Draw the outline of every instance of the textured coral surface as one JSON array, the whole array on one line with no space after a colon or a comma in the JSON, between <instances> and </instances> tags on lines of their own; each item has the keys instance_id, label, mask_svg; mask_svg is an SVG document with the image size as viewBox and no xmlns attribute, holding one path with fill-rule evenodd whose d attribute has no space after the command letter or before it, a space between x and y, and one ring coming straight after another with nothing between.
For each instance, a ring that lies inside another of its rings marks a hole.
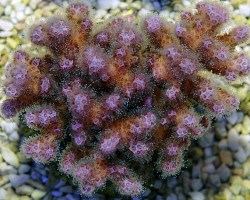
<instances>
[{"instance_id":1,"label":"textured coral surface","mask_svg":"<svg viewBox=\"0 0 250 200\"><path fill-rule=\"evenodd\" d=\"M4 90L7 98L2 105L2 113L7 119L22 114L28 126L38 131L37 135L26 139L21 149L26 156L40 163L47 163L58 160L60 171L73 177L82 194L89 195L103 187L107 180L111 180L121 194L135 196L143 192L143 180L131 170L130 163L131 159L142 164L151 160L154 153L158 155L156 167L163 177L177 173L183 164L183 151L189 146L192 139L198 138L210 127L210 118L227 114L238 108L239 101L228 86L231 81L250 74L249 59L242 53L235 52L235 46L247 41L249 37L249 27L242 25L232 27L227 33L221 34L230 19L229 11L220 3L212 3L204 1L197 4L195 9L180 14L181 21L177 24L172 24L154 14L148 14L137 24L133 24L122 18L113 18L103 24L93 24L93 12L88 4L78 2L70 3L63 13L67 15L59 15L31 26L26 35L40 53L34 54L24 49L18 49L6 69L6 80Z\"/></svg>"}]
</instances>

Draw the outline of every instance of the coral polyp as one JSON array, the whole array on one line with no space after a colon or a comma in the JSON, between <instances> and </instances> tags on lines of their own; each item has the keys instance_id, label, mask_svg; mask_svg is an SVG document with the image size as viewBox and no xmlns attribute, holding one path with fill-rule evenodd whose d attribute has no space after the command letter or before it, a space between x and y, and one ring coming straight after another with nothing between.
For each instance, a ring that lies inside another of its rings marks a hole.
<instances>
[{"instance_id":1,"label":"coral polyp","mask_svg":"<svg viewBox=\"0 0 250 200\"><path fill-rule=\"evenodd\" d=\"M2 105L2 113L7 119L21 114L29 127L36 130L38 134L26 138L20 149L26 157L34 159L38 163L49 163L57 160L60 171L72 177L82 194L89 196L105 186L107 180L113 182L119 192L124 195L137 196L144 192L143 179L133 169L131 162L143 163L150 162L157 154L156 169L164 177L178 173L183 165L183 154L193 140L201 137L209 128L211 118L229 114L238 108L239 100L229 86L230 82L245 76L250 72L249 59L244 53L234 51L236 46L249 40L249 27L242 25L230 29L226 32L221 33L230 20L230 13L222 3L203 1L197 4L195 9L181 13L179 24L173 24L155 14L146 14L136 25L121 17L112 18L102 24L93 24L93 11L87 2L71 2L63 13L33 25L27 30L27 37L32 43L38 53L20 48L14 52L13 58L6 67L4 89L7 98Z\"/></svg>"}]
</instances>

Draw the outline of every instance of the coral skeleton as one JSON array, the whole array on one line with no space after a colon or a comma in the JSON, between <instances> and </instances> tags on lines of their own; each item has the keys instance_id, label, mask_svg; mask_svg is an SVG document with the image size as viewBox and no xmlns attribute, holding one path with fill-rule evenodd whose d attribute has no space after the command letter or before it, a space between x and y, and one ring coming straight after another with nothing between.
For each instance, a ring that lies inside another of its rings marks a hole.
<instances>
[{"instance_id":1,"label":"coral skeleton","mask_svg":"<svg viewBox=\"0 0 250 200\"><path fill-rule=\"evenodd\" d=\"M130 161L145 163L151 161L154 155L157 155L156 168L163 178L178 173L183 165L183 154L193 140L201 137L208 129L212 118L229 114L238 108L239 100L229 86L230 82L248 75L250 71L249 59L244 53L235 51L236 46L248 41L250 33L248 26L240 25L220 34L230 20L230 14L225 5L220 2L201 1L190 11L181 12L179 23L173 24L156 14L147 14L137 23L133 23L122 17L114 17L101 24L94 24L93 19L94 12L88 3L72 2L66 7L62 15L58 15L32 25L27 32L27 38L39 52L35 54L26 49L19 48L13 54L13 58L6 67L4 89L7 98L1 106L2 113L7 119L21 114L29 127L36 130L38 134L26 138L20 149L26 157L34 159L38 163L47 163L58 161L60 171L72 177L83 195L89 196L105 186L107 179L113 183L122 195L139 196L144 190L143 179L133 171Z\"/></svg>"}]
</instances>

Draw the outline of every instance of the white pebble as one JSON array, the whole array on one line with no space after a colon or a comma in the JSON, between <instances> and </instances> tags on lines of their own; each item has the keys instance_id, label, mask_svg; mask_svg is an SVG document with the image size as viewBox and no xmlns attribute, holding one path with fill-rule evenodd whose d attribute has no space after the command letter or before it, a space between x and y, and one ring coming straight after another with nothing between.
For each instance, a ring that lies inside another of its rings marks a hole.
<instances>
[{"instance_id":1,"label":"white pebble","mask_svg":"<svg viewBox=\"0 0 250 200\"><path fill-rule=\"evenodd\" d=\"M29 15L33 12L32 11L30 7L26 7L24 13L25 15Z\"/></svg>"},{"instance_id":2,"label":"white pebble","mask_svg":"<svg viewBox=\"0 0 250 200\"><path fill-rule=\"evenodd\" d=\"M14 36L14 33L10 31L0 31L0 37L4 37L3 38L12 36L13 34Z\"/></svg>"},{"instance_id":3,"label":"white pebble","mask_svg":"<svg viewBox=\"0 0 250 200\"><path fill-rule=\"evenodd\" d=\"M25 4L22 3L14 5L16 11L24 11L25 9Z\"/></svg>"},{"instance_id":4,"label":"white pebble","mask_svg":"<svg viewBox=\"0 0 250 200\"><path fill-rule=\"evenodd\" d=\"M105 10L110 9L115 9L119 6L120 2L119 0L98 0L97 3L98 10L99 9L107 9Z\"/></svg>"},{"instance_id":5,"label":"white pebble","mask_svg":"<svg viewBox=\"0 0 250 200\"><path fill-rule=\"evenodd\" d=\"M4 31L9 31L13 29L14 25L10 22L9 21L0 19L0 29Z\"/></svg>"},{"instance_id":6,"label":"white pebble","mask_svg":"<svg viewBox=\"0 0 250 200\"><path fill-rule=\"evenodd\" d=\"M0 123L1 129L2 127L3 131L4 129L7 134L11 134L12 133L18 129L17 124L13 122L7 122L3 121Z\"/></svg>"},{"instance_id":7,"label":"white pebble","mask_svg":"<svg viewBox=\"0 0 250 200\"><path fill-rule=\"evenodd\" d=\"M246 4L240 4L239 7L239 13L246 17L249 17L250 15L250 6Z\"/></svg>"},{"instance_id":8,"label":"white pebble","mask_svg":"<svg viewBox=\"0 0 250 200\"><path fill-rule=\"evenodd\" d=\"M235 130L237 129L232 129L229 131L228 138L228 145L229 149L233 150L231 151L236 151L238 149L239 145L239 135L237 131Z\"/></svg>"},{"instance_id":9,"label":"white pebble","mask_svg":"<svg viewBox=\"0 0 250 200\"><path fill-rule=\"evenodd\" d=\"M38 5L41 1L42 0L31 0L29 4L32 9L36 9Z\"/></svg>"},{"instance_id":10,"label":"white pebble","mask_svg":"<svg viewBox=\"0 0 250 200\"><path fill-rule=\"evenodd\" d=\"M18 133L16 132L18 131L14 131L14 132L10 134L9 139L11 142L14 142L19 140L20 138Z\"/></svg>"},{"instance_id":11,"label":"white pebble","mask_svg":"<svg viewBox=\"0 0 250 200\"><path fill-rule=\"evenodd\" d=\"M11 12L12 8L9 4L8 6L5 7L4 14L7 16L9 16Z\"/></svg>"},{"instance_id":12,"label":"white pebble","mask_svg":"<svg viewBox=\"0 0 250 200\"><path fill-rule=\"evenodd\" d=\"M17 12L16 15L16 19L19 21L23 21L25 18L25 14L21 11L19 12Z\"/></svg>"},{"instance_id":13,"label":"white pebble","mask_svg":"<svg viewBox=\"0 0 250 200\"><path fill-rule=\"evenodd\" d=\"M199 192L189 192L190 197L191 195L192 200L205 200L205 197L203 193Z\"/></svg>"},{"instance_id":14,"label":"white pebble","mask_svg":"<svg viewBox=\"0 0 250 200\"><path fill-rule=\"evenodd\" d=\"M9 4L10 0L0 0L0 4L3 6L7 6Z\"/></svg>"},{"instance_id":15,"label":"white pebble","mask_svg":"<svg viewBox=\"0 0 250 200\"><path fill-rule=\"evenodd\" d=\"M19 160L18 159L15 153L9 149L7 148L2 148L2 155L4 160L9 164L17 168L20 166Z\"/></svg>"}]
</instances>

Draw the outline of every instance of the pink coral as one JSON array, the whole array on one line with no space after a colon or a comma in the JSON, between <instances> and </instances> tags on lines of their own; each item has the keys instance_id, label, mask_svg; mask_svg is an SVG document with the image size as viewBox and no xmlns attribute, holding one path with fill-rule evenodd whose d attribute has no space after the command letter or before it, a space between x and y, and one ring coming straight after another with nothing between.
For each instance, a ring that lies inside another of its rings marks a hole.
<instances>
[{"instance_id":1,"label":"pink coral","mask_svg":"<svg viewBox=\"0 0 250 200\"><path fill-rule=\"evenodd\" d=\"M244 54L234 52L236 46L248 40L249 28L245 26L237 26L224 35L216 35L223 25L230 20L229 11L220 3L203 1L197 4L195 12L186 11L182 13L180 23L175 25L154 14L148 15L141 19L139 25L131 24L125 19L118 17L109 20L97 28L92 19L90 5L79 2L70 3L65 12L67 17L57 16L43 23L33 25L28 32L28 37L34 45L47 51L39 56L35 56L24 49L14 52L13 59L6 67L4 89L7 98L2 105L2 113L7 119L23 113L27 125L39 132L36 136L31 136L23 142L22 149L24 155L41 163L48 163L59 158L59 168L61 172L73 177L82 194L90 196L104 186L107 180L111 180L122 195L139 196L144 190L142 178L135 172L131 161L142 163L154 161L153 156L158 154L157 169L164 177L178 173L183 165L183 154L190 144L192 139L201 137L210 126L210 118L229 114L238 108L239 101L235 94L227 87L227 83L250 73L249 58ZM196 109L198 104L202 111Z\"/></svg>"}]
</instances>

